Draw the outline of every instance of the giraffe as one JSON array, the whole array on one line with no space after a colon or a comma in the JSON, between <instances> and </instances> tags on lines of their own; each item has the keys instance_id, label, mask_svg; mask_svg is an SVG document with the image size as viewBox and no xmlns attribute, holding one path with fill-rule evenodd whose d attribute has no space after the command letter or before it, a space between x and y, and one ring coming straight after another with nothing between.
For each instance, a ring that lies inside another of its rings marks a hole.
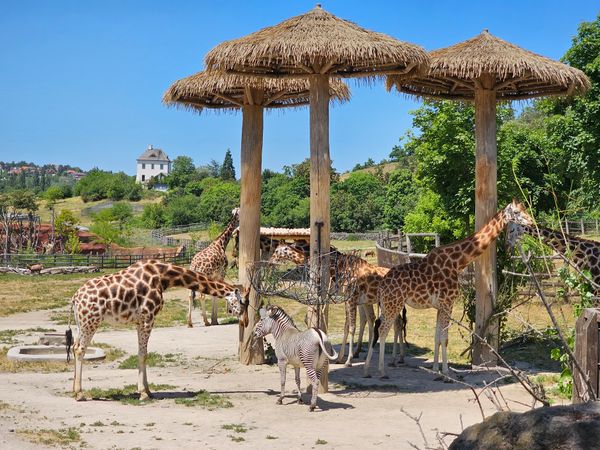
<instances>
[{"instance_id":1,"label":"giraffe","mask_svg":"<svg viewBox=\"0 0 600 450\"><path fill-rule=\"evenodd\" d=\"M259 246L260 250L261 258L270 257L276 249L282 242L282 240L275 239L269 236L265 236L261 235L259 241ZM238 267L239 247L239 228L235 229L232 235L233 243L232 253L233 259L231 263L230 268Z\"/></svg>"},{"instance_id":2,"label":"giraffe","mask_svg":"<svg viewBox=\"0 0 600 450\"><path fill-rule=\"evenodd\" d=\"M589 270L594 284L595 295L600 297L600 242L577 237L564 233L560 231L541 226L530 226L515 223L509 225L509 242L512 247L518 238L523 234L528 234L535 237L540 236L545 243L557 252L565 256L569 256L575 265L580 270Z\"/></svg>"},{"instance_id":3,"label":"giraffe","mask_svg":"<svg viewBox=\"0 0 600 450\"><path fill-rule=\"evenodd\" d=\"M343 338L338 358L338 364L344 360L346 343L349 342L349 351L345 366L349 368L352 364L352 358L358 356L362 343L365 325L369 323L369 330L370 342L373 338L373 325L375 321L375 314L373 305L377 303L377 291L379 283L383 277L390 269L373 265L358 256L342 253L332 248L332 253L330 259L330 274L332 278L337 274L350 270L352 272L348 280L343 280L344 284L351 283L353 291L350 297L345 303L345 321ZM289 245L280 245L275 251L270 261L274 262L289 261L297 265L305 264L306 258L301 248ZM356 317L357 307L359 307L360 317L359 334L356 353L353 352L354 337L356 325ZM402 322L398 322L395 328L402 327ZM350 340L348 341L348 334L350 334Z\"/></svg>"},{"instance_id":4,"label":"giraffe","mask_svg":"<svg viewBox=\"0 0 600 450\"><path fill-rule=\"evenodd\" d=\"M232 212L232 216L228 224L222 233L207 247L198 252L192 259L190 265L190 269L208 277L220 280L224 279L227 266L226 248L233 232L238 225L239 219L239 208L235 208ZM201 294L200 297L202 311L202 315L205 326L217 325L217 303L215 299L212 299L211 323L207 321L205 296ZM187 323L189 328L193 327L192 320L192 312L195 296L195 292L193 289L189 294Z\"/></svg>"},{"instance_id":5,"label":"giraffe","mask_svg":"<svg viewBox=\"0 0 600 450\"><path fill-rule=\"evenodd\" d=\"M163 306L163 291L172 286L180 286L218 297L226 298L229 312L238 316L243 324L246 320L248 299L244 302L238 289L224 282L210 279L189 269L156 260L138 261L129 267L118 272L89 280L72 297L72 307L78 331L73 348L75 359L75 371L73 390L77 400L83 400L82 381L83 356L97 329L104 319L119 323L133 323L137 324L138 340L138 391L142 400L149 398L150 394L147 380L146 365L147 345L155 318Z\"/></svg>"},{"instance_id":6,"label":"giraffe","mask_svg":"<svg viewBox=\"0 0 600 450\"><path fill-rule=\"evenodd\" d=\"M433 249L427 256L420 261L393 267L380 282L377 295L380 303L381 313L379 371L382 378L387 378L384 363L385 339L395 319L406 304L418 309L433 308L437 309L437 318L434 342L434 354L433 371L439 371L439 346L442 350L442 374L448 374L447 356L448 332L453 305L459 294L459 276L463 269L484 251L510 221L528 226L534 222L520 202L514 200L498 212L478 231L462 240ZM364 367L364 376L369 377L369 366L373 351L370 345ZM402 334L400 334L400 362L403 362L405 349Z\"/></svg>"}]
</instances>

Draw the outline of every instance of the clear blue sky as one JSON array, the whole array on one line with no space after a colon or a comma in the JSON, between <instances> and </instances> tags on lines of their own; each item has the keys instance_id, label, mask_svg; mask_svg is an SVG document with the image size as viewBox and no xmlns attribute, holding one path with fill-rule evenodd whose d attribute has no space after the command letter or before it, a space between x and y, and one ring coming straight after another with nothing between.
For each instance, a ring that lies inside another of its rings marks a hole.
<instances>
[{"instance_id":1,"label":"clear blue sky","mask_svg":"<svg viewBox=\"0 0 600 450\"><path fill-rule=\"evenodd\" d=\"M178 155L190 155L198 165L215 159L221 163L226 148L231 148L238 175L241 115L207 114L200 116L161 105L161 95L173 81L203 69L203 58L207 51L224 40L236 38L310 10L317 1L191 1L108 0L88 1L4 0L0 13L0 160L68 163L89 169L95 166L109 170L135 171L135 158L150 144L164 149L172 159ZM600 8L597 1L569 0L542 0L438 1L434 2L319 0L329 12L367 28L418 44L429 50L447 46L469 38L488 28L491 33L537 53L557 59L567 50L580 22L594 20ZM331 153L336 169L343 171L371 157L377 161L387 156L400 137L411 125L410 111L419 104L397 94L387 93L381 83L370 87L351 84L353 97L350 103L331 109ZM308 110L266 113L263 166L275 170L308 157Z\"/></svg>"}]
</instances>

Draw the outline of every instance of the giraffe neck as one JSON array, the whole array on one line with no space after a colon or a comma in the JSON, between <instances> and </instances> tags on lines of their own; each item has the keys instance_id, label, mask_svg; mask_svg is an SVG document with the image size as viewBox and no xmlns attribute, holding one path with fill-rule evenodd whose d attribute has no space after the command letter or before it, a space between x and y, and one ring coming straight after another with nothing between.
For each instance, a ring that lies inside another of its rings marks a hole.
<instances>
[{"instance_id":1,"label":"giraffe neck","mask_svg":"<svg viewBox=\"0 0 600 450\"><path fill-rule=\"evenodd\" d=\"M208 295L222 298L235 291L235 287L225 282L214 280L189 269L169 264L157 263L163 289L167 289L171 287L182 287Z\"/></svg>"},{"instance_id":2,"label":"giraffe neck","mask_svg":"<svg viewBox=\"0 0 600 450\"><path fill-rule=\"evenodd\" d=\"M522 226L525 233L534 236L541 236L544 242L558 252L563 254L579 246L581 242L578 238L574 237L562 232L541 226L537 228L529 226Z\"/></svg>"},{"instance_id":3,"label":"giraffe neck","mask_svg":"<svg viewBox=\"0 0 600 450\"><path fill-rule=\"evenodd\" d=\"M215 244L221 247L224 252L234 231L238 225L238 217L236 214L230 221L225 229L215 240Z\"/></svg>"},{"instance_id":4,"label":"giraffe neck","mask_svg":"<svg viewBox=\"0 0 600 450\"><path fill-rule=\"evenodd\" d=\"M448 246L440 247L447 253L451 253L455 250L459 251L461 255L458 261L458 267L460 271L469 264L485 251L489 246L498 236L507 224L503 210L498 212L478 231L464 239Z\"/></svg>"}]
</instances>

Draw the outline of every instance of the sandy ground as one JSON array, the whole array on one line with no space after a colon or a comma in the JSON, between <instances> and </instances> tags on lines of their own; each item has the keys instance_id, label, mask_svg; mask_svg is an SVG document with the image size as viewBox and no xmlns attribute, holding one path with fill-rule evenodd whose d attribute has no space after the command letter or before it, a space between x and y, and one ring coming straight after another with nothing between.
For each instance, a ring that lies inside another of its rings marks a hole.
<instances>
[{"instance_id":1,"label":"sandy ground","mask_svg":"<svg viewBox=\"0 0 600 450\"><path fill-rule=\"evenodd\" d=\"M96 400L76 402L68 393L72 383L72 373L0 373L0 399L11 406L0 411L0 449L45 448L26 441L16 430L77 427L87 448L162 449L185 448L240 448L261 449L334 448L338 449L393 448L397 449L412 448L410 442L421 448L427 448L418 425L406 415L420 416L422 430L429 446L437 447L436 432L459 433L463 427L481 421L481 414L470 390L457 383L449 384L434 380L434 376L417 368L427 362L411 357L403 367L389 369L390 380L362 379L362 358L351 369L335 364L330 367L330 393L320 395L317 411L310 413L307 405L295 405L293 369L288 369L288 397L281 407L275 404L279 390L279 374L277 366L242 366L237 361L238 325L203 327L198 321L195 328L178 327L154 329L148 350L160 353L180 353L182 360L179 365L148 368L149 382L175 385L175 389L158 393L158 400L141 406L123 404L118 401ZM120 370L117 363L86 364L83 374L84 387L118 388L137 382L137 370ZM174 399L202 389L228 396L234 406L226 409L209 410L176 404ZM65 329L49 322L47 310L0 318L0 330L39 327ZM137 336L134 330L97 332L95 341L107 343L133 354L137 354ZM502 387L502 392L513 410L524 410L531 400L519 385L512 384ZM248 430L244 433L223 429L226 424L243 424ZM481 398L487 416L496 411L488 399ZM467 375L465 381L482 383L482 375ZM233 441L231 436L244 438L239 442Z\"/></svg>"}]
</instances>

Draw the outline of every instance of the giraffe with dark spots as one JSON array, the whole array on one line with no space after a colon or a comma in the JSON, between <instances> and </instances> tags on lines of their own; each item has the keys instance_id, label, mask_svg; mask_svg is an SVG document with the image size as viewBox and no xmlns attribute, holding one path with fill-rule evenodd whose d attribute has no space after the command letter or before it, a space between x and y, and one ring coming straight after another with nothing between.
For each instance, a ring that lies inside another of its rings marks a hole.
<instances>
[{"instance_id":1,"label":"giraffe with dark spots","mask_svg":"<svg viewBox=\"0 0 600 450\"><path fill-rule=\"evenodd\" d=\"M600 296L600 277L600 242L574 236L560 231L537 225L533 226L518 224L514 223L509 226L509 243L513 247L518 238L524 234L528 234L534 237L540 237L544 243L557 252L572 260L576 267L582 271L589 270L594 286L595 296Z\"/></svg>"},{"instance_id":2,"label":"giraffe with dark spots","mask_svg":"<svg viewBox=\"0 0 600 450\"><path fill-rule=\"evenodd\" d=\"M448 330L454 302L459 297L459 276L465 267L481 254L500 233L509 222L513 222L529 226L534 222L520 202L514 201L495 214L480 230L464 239L450 244L435 248L421 261L393 267L381 280L377 294L381 309L379 371L382 378L387 378L384 365L385 339L398 314L407 305L417 309L436 308L437 316L434 344L434 354L433 371L439 371L439 347L442 351L442 373L448 374L447 350L448 340ZM369 377L369 366L373 351L370 345L364 368L364 376ZM399 363L404 361L404 340L400 335L400 354ZM439 276L443 277L437 288L433 280ZM396 364L395 355L391 365Z\"/></svg>"},{"instance_id":3,"label":"giraffe with dark spots","mask_svg":"<svg viewBox=\"0 0 600 450\"><path fill-rule=\"evenodd\" d=\"M142 400L150 396L146 372L147 344L156 316L163 307L163 291L175 285L217 297L226 299L229 313L238 316L244 324L246 320L248 299L244 300L236 287L222 281L214 280L185 268L154 260L137 262L128 268L116 273L89 280L72 296L72 307L78 331L73 348L75 359L75 372L73 390L77 400L83 400L82 379L83 356L95 333L103 320L121 323L136 323L138 333L138 391Z\"/></svg>"},{"instance_id":4,"label":"giraffe with dark spots","mask_svg":"<svg viewBox=\"0 0 600 450\"><path fill-rule=\"evenodd\" d=\"M239 208L232 210L232 216L228 224L222 233L207 247L197 253L192 259L190 266L191 270L210 278L218 280L224 280L228 263L226 253L226 248L233 233L239 222ZM212 299L211 322L209 323L207 319L206 308L206 303L204 295L200 292L200 299L202 311L202 315L205 326L215 325L218 324L217 317L217 304L215 299ZM195 291L191 290L188 303L188 327L193 327L192 318L192 312L195 296Z\"/></svg>"}]
</instances>

